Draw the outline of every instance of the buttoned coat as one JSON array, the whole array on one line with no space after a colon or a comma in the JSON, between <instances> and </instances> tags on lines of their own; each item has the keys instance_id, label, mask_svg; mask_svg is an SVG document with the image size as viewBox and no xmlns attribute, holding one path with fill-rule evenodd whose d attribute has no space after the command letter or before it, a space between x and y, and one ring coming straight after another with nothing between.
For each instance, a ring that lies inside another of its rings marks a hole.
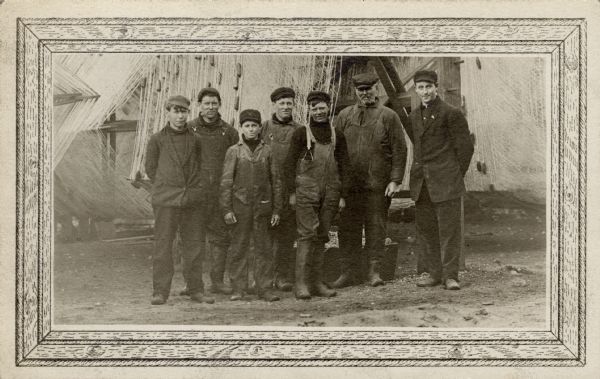
<instances>
[{"instance_id":1,"label":"buttoned coat","mask_svg":"<svg viewBox=\"0 0 600 379\"><path fill-rule=\"evenodd\" d=\"M474 150L466 119L460 110L446 103L438 97L432 102L430 112L426 112L420 107L412 111L410 115L412 130L406 132L413 143L413 160L410 177L410 186L411 198L416 201L419 197L423 183L425 180L432 202L439 202L459 198L466 191L463 178L468 169Z\"/></svg>"},{"instance_id":2,"label":"buttoned coat","mask_svg":"<svg viewBox=\"0 0 600 379\"><path fill-rule=\"evenodd\" d=\"M168 125L152 136L148 143L145 164L145 170L152 183L151 193L153 205L165 207L183 207L197 205L202 202L202 185L200 169L201 149L200 139L188 128L185 132L186 146L185 151L177 152L168 130Z\"/></svg>"}]
</instances>

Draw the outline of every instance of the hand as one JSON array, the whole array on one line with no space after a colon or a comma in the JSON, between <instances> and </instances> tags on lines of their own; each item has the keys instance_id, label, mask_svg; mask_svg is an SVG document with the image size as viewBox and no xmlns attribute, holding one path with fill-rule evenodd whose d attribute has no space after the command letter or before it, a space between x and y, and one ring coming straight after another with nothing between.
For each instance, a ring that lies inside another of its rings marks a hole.
<instances>
[{"instance_id":1,"label":"hand","mask_svg":"<svg viewBox=\"0 0 600 379\"><path fill-rule=\"evenodd\" d=\"M400 185L395 182L391 181L387 186L385 192L385 196L392 197L396 194L400 192Z\"/></svg>"},{"instance_id":2,"label":"hand","mask_svg":"<svg viewBox=\"0 0 600 379\"><path fill-rule=\"evenodd\" d=\"M339 212L341 212L345 209L346 205L344 198L340 198L338 208L339 208Z\"/></svg>"},{"instance_id":3,"label":"hand","mask_svg":"<svg viewBox=\"0 0 600 379\"><path fill-rule=\"evenodd\" d=\"M273 227L278 225L280 221L280 216L277 214L273 214L271 218L271 226Z\"/></svg>"},{"instance_id":4,"label":"hand","mask_svg":"<svg viewBox=\"0 0 600 379\"><path fill-rule=\"evenodd\" d=\"M234 224L238 221L237 220L234 213L232 212L228 212L224 217L225 223L228 225Z\"/></svg>"},{"instance_id":5,"label":"hand","mask_svg":"<svg viewBox=\"0 0 600 379\"><path fill-rule=\"evenodd\" d=\"M295 193L291 193L289 197L288 203L292 209L295 209L296 201L296 197Z\"/></svg>"}]
</instances>

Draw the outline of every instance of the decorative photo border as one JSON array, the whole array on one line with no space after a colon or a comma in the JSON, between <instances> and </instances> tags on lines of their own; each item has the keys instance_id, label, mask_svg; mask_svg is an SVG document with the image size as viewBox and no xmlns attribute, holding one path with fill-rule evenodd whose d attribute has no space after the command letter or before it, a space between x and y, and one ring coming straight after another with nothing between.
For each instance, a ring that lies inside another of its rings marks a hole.
<instances>
[{"instance_id":1,"label":"decorative photo border","mask_svg":"<svg viewBox=\"0 0 600 379\"><path fill-rule=\"evenodd\" d=\"M38 18L17 20L17 140L16 353L17 366L581 366L585 364L586 314L586 19L361 19L116 19L72 19ZM312 329L297 331L258 330L197 331L166 326L147 331L107 328L100 330L59 330L51 322L52 238L52 55L60 52L111 52L243 54L417 54L536 54L546 56L551 62L550 156L547 165L551 173L549 207L550 212L549 277L550 308L548 330L492 330L377 328L355 328L351 330Z\"/></svg>"}]
</instances>

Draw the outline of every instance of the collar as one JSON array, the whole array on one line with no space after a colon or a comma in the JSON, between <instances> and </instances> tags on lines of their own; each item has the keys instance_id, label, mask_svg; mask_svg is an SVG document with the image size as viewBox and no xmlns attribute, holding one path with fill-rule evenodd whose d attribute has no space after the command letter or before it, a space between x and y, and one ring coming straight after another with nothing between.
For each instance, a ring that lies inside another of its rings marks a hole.
<instances>
[{"instance_id":1,"label":"collar","mask_svg":"<svg viewBox=\"0 0 600 379\"><path fill-rule=\"evenodd\" d=\"M202 127L211 128L216 128L220 126L221 124L221 116L219 112L215 121L208 123L204 120L202 116L199 114L197 121L198 126Z\"/></svg>"},{"instance_id":2,"label":"collar","mask_svg":"<svg viewBox=\"0 0 600 379\"><path fill-rule=\"evenodd\" d=\"M357 103L358 108L375 108L379 106L379 99L377 96L375 99L375 103L371 105L366 105L364 104L359 100Z\"/></svg>"},{"instance_id":3,"label":"collar","mask_svg":"<svg viewBox=\"0 0 600 379\"><path fill-rule=\"evenodd\" d=\"M180 130L175 129L171 127L170 122L167 121L165 128L165 129L167 133L178 134L183 134L189 131L189 129L187 126L187 122L185 127Z\"/></svg>"},{"instance_id":4,"label":"collar","mask_svg":"<svg viewBox=\"0 0 600 379\"><path fill-rule=\"evenodd\" d=\"M422 102L420 105L420 109L424 110L425 109L431 109L435 107L439 104L441 100L439 96L439 94L436 98L427 105L424 105Z\"/></svg>"},{"instance_id":5,"label":"collar","mask_svg":"<svg viewBox=\"0 0 600 379\"><path fill-rule=\"evenodd\" d=\"M293 123L293 117L290 117L288 121L282 121L278 119L275 113L273 113L271 118L274 123L281 125L288 125Z\"/></svg>"}]
</instances>

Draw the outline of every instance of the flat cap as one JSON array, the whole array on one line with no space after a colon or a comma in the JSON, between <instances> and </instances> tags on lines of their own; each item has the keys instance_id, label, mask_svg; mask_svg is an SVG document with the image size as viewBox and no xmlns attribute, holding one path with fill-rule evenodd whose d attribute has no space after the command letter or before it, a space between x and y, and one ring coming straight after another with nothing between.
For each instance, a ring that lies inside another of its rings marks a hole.
<instances>
[{"instance_id":1,"label":"flat cap","mask_svg":"<svg viewBox=\"0 0 600 379\"><path fill-rule=\"evenodd\" d=\"M171 106L175 106L187 109L189 110L190 102L186 97L180 95L170 96L166 103L166 107L168 110Z\"/></svg>"},{"instance_id":2,"label":"flat cap","mask_svg":"<svg viewBox=\"0 0 600 379\"><path fill-rule=\"evenodd\" d=\"M276 102L278 100L282 98L295 98L295 92L292 88L286 87L281 87L276 89L275 89L270 96L272 102Z\"/></svg>"},{"instance_id":3,"label":"flat cap","mask_svg":"<svg viewBox=\"0 0 600 379\"><path fill-rule=\"evenodd\" d=\"M355 87L370 87L374 85L375 83L379 81L379 78L376 73L368 72L367 73L363 73L353 76L352 80Z\"/></svg>"},{"instance_id":4,"label":"flat cap","mask_svg":"<svg viewBox=\"0 0 600 379\"><path fill-rule=\"evenodd\" d=\"M307 101L309 104L315 102L315 101L322 102L329 104L331 100L330 96L328 93L321 91L311 91L307 96Z\"/></svg>"},{"instance_id":5,"label":"flat cap","mask_svg":"<svg viewBox=\"0 0 600 379\"><path fill-rule=\"evenodd\" d=\"M206 87L201 90L198 95L198 102L201 102L204 97L206 96L210 96L217 97L217 98L221 103L221 99L219 91L217 89L210 87Z\"/></svg>"},{"instance_id":6,"label":"flat cap","mask_svg":"<svg viewBox=\"0 0 600 379\"><path fill-rule=\"evenodd\" d=\"M420 70L415 73L414 78L414 83L416 83L420 81L424 81L434 83L434 84L438 82L438 77L436 72L432 70Z\"/></svg>"},{"instance_id":7,"label":"flat cap","mask_svg":"<svg viewBox=\"0 0 600 379\"><path fill-rule=\"evenodd\" d=\"M261 115L259 111L254 109L244 109L240 114L240 125L247 121L253 121L259 124L262 122Z\"/></svg>"}]
</instances>

